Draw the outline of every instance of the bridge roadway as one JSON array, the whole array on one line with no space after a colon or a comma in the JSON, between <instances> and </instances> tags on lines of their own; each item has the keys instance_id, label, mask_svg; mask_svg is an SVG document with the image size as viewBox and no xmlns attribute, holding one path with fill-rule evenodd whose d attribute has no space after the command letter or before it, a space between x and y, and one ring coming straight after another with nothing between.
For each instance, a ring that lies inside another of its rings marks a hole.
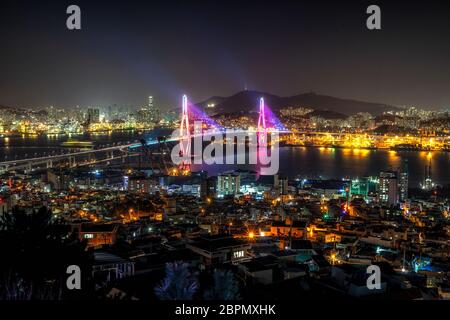
<instances>
[{"instance_id":1,"label":"bridge roadway","mask_svg":"<svg viewBox=\"0 0 450 320\"><path fill-rule=\"evenodd\" d=\"M48 161L55 161L72 157L78 156L98 153L103 152L108 152L128 148L138 144L134 143L132 144L122 145L104 148L100 149L86 150L69 153L58 155L47 156L41 157L29 158L0 162L0 167L12 165L17 165L31 162L34 164L40 164L45 163Z\"/></svg>"}]
</instances>

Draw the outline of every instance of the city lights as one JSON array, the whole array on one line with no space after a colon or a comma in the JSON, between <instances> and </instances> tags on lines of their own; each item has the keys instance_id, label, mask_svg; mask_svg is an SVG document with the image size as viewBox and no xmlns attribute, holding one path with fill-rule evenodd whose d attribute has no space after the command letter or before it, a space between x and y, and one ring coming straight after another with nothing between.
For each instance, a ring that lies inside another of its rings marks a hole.
<instances>
[{"instance_id":1,"label":"city lights","mask_svg":"<svg viewBox=\"0 0 450 320\"><path fill-rule=\"evenodd\" d=\"M368 7L347 1L325 4L298 1L286 3L242 3L139 1L112 4L96 1L81 1L76 14L48 1L20 1L1 6L2 33L0 106L0 300L11 301L123 301L127 319L140 303L151 318L240 318L244 316L285 318L291 307L295 318L363 317L372 310L391 313L379 305L387 301L450 300L450 76L448 3L444 1L418 6L391 1ZM72 20L82 21L82 28L69 28ZM360 312L354 309L360 302L371 305ZM413 307L401 304L402 315ZM22 309L13 303L13 315ZM437 314L434 303L428 314ZM316 299L319 309L309 303Z\"/></svg>"}]
</instances>

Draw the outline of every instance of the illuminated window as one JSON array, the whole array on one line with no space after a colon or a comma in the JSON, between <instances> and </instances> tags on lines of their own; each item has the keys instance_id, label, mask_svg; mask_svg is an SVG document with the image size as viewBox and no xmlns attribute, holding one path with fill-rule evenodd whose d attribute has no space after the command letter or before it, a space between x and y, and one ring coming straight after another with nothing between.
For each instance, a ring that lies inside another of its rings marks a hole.
<instances>
[{"instance_id":1,"label":"illuminated window","mask_svg":"<svg viewBox=\"0 0 450 320\"><path fill-rule=\"evenodd\" d=\"M84 234L84 238L86 239L90 239L94 238L94 235L92 234Z\"/></svg>"},{"instance_id":2,"label":"illuminated window","mask_svg":"<svg viewBox=\"0 0 450 320\"><path fill-rule=\"evenodd\" d=\"M235 259L236 258L240 258L244 257L244 251L240 250L242 251L235 251L233 254Z\"/></svg>"}]
</instances>

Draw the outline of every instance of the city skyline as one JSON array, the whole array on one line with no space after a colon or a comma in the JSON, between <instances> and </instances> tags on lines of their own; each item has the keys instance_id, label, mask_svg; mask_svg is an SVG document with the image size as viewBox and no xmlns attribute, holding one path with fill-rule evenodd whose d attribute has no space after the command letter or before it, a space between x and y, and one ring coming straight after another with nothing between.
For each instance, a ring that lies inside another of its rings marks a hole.
<instances>
[{"instance_id":1,"label":"city skyline","mask_svg":"<svg viewBox=\"0 0 450 320\"><path fill-rule=\"evenodd\" d=\"M337 95L332 96L327 94L313 91L305 92L301 92L297 94L286 96L282 96L269 92L263 92L256 90L251 90L244 88L243 90L227 95L213 94L197 101L192 101L192 104L204 108L206 107L205 103L209 101L215 101L217 98L225 100L247 92L251 95L256 95L265 96L267 95L284 99L294 98L300 96L313 95L321 97L325 97L337 100L348 101L356 103L369 104L382 106L385 108L378 110L374 110L370 113L375 115L390 112L394 112L414 108L428 112L447 112L450 108L445 106L441 108L435 106L425 105L415 105L411 104L405 105L397 105L384 103L383 101L372 101L357 99L350 97L337 96ZM137 111L137 110L148 107L148 97L154 98L153 106L162 112L175 112L181 110L180 98L178 96L179 101L170 106L158 104L158 97L149 92L148 96L140 97L140 102L135 104L129 103L96 104L90 103L86 104L62 105L53 104L43 105L29 105L23 106L0 104L0 106L14 110L27 110L38 111L50 108L67 109L72 109L77 108L81 110L92 108L98 108L101 110L106 110L109 108L123 108ZM312 106L295 104L285 106L294 108L301 107L310 107ZM313 107L312 110L319 110L328 111L328 107ZM356 110L350 113L344 112L348 115L355 114L362 111Z\"/></svg>"},{"instance_id":2,"label":"city skyline","mask_svg":"<svg viewBox=\"0 0 450 320\"><path fill-rule=\"evenodd\" d=\"M171 2L167 4L135 2L134 6L124 8L120 2L108 3L99 1L94 3L79 1L82 20L82 30L70 31L65 26L67 3L38 3L17 1L2 3L0 32L4 48L0 65L5 79L0 86L0 104L13 107L44 106L50 105L68 107L74 106L143 105L147 95L153 95L160 108L166 110L178 105L178 97L188 92L193 101L202 101L214 95L228 96L245 88L285 96L313 91L321 94L365 101L442 109L448 108L450 99L448 88L450 88L449 63L450 46L445 36L450 28L450 24L445 14L447 5L441 2L433 2L424 7L407 3L381 3L383 25L381 30L371 31L366 28L365 2L333 4L327 2L315 5L285 1L282 6L271 2L257 5L256 1L219 3L202 1L194 3Z\"/></svg>"}]
</instances>

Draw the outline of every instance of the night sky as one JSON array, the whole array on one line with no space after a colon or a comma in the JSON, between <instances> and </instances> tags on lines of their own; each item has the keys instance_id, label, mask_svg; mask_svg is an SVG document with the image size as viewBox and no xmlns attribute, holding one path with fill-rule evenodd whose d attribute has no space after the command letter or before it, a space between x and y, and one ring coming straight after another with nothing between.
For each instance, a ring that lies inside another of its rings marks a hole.
<instances>
[{"instance_id":1,"label":"night sky","mask_svg":"<svg viewBox=\"0 0 450 320\"><path fill-rule=\"evenodd\" d=\"M78 1L2 1L0 9L0 105L15 106L41 106L136 105L146 104L147 95L153 95L157 106L163 108L173 107L179 103L181 93L187 93L193 101L201 101L213 95L228 96L246 88L281 95L291 95L312 91L333 96L399 105L431 106L435 108L448 108L450 104L450 6L447 1L391 1L387 3L376 1L231 1L154 1ZM382 12L382 30L371 31L366 28L366 9L369 4L380 4ZM82 15L82 31L69 31L66 27L66 7L71 4L80 5Z\"/></svg>"}]
</instances>

